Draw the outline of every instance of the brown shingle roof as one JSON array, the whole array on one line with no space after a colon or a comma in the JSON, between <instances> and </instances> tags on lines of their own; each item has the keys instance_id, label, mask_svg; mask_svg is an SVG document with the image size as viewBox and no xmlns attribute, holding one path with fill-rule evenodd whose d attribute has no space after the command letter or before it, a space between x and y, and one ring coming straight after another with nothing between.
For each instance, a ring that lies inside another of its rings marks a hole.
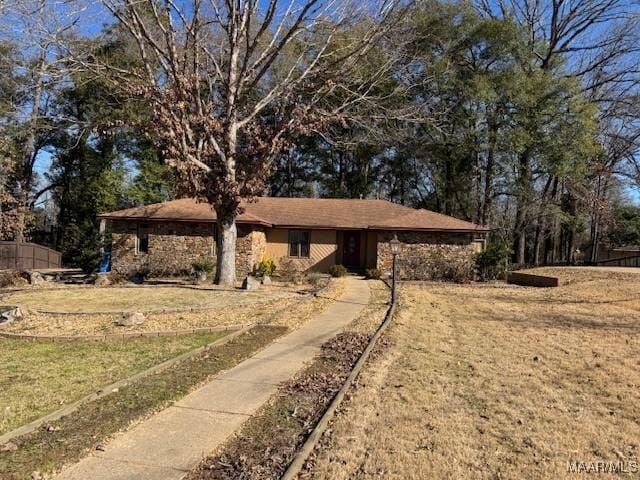
<instances>
[{"instance_id":1,"label":"brown shingle roof","mask_svg":"<svg viewBox=\"0 0 640 480\"><path fill-rule=\"evenodd\" d=\"M409 230L487 231L485 227L451 217L426 210L417 210L383 200L335 199L320 199L273 197L260 197L255 201L241 203L244 211L237 219L238 223L245 223L281 227L357 229ZM215 222L216 214L207 203L197 202L192 199L181 199L158 204L133 208L104 214L99 217L107 219L134 219L156 221L198 221Z\"/></svg>"}]
</instances>

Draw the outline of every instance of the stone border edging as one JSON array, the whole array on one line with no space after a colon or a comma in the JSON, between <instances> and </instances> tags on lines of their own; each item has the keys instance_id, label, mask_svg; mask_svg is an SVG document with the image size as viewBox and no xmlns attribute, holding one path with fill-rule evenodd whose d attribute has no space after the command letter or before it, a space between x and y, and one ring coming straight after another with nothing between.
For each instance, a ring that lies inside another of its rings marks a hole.
<instances>
[{"instance_id":1,"label":"stone border edging","mask_svg":"<svg viewBox=\"0 0 640 480\"><path fill-rule=\"evenodd\" d=\"M387 312L384 320L374 334L369 343L356 363L347 379L313 430L284 473L279 480L295 480L303 468L308 458L316 446L342 402L347 392L354 383L380 337L388 327L392 319L395 312L397 302L392 302Z\"/></svg>"},{"instance_id":2,"label":"stone border edging","mask_svg":"<svg viewBox=\"0 0 640 480\"><path fill-rule=\"evenodd\" d=\"M121 340L136 338L172 337L203 333L211 333L223 331L235 331L254 326L256 324L243 324L236 325L209 327L199 327L190 329L167 331L135 332L128 332L111 334L95 335L66 335L62 336L48 335L34 335L0 331L0 338L5 338L17 340L27 340L41 342L64 342L87 341L98 341Z\"/></svg>"},{"instance_id":3,"label":"stone border edging","mask_svg":"<svg viewBox=\"0 0 640 480\"><path fill-rule=\"evenodd\" d=\"M33 432L46 423L57 420L74 412L83 404L92 402L116 392L120 388L140 379L168 368L192 357L210 348L217 347L225 344L237 337L250 330L255 325L249 325L211 343L187 352L149 368L132 376L104 387L58 410L37 419L14 430L0 436L0 446L17 437Z\"/></svg>"}]
</instances>

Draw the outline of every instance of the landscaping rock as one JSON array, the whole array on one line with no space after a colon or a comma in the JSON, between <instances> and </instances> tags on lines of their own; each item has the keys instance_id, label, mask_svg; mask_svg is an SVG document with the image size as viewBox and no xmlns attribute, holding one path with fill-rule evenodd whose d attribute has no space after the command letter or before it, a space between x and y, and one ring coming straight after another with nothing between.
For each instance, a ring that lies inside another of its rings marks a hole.
<instances>
[{"instance_id":1,"label":"landscaping rock","mask_svg":"<svg viewBox=\"0 0 640 480\"><path fill-rule=\"evenodd\" d=\"M108 275L106 274L98 274L94 282L93 282L95 286L108 286L112 283Z\"/></svg>"},{"instance_id":2,"label":"landscaping rock","mask_svg":"<svg viewBox=\"0 0 640 480\"><path fill-rule=\"evenodd\" d=\"M0 307L0 324L6 324L10 323L14 321L21 320L23 317L23 313L19 307Z\"/></svg>"},{"instance_id":3,"label":"landscaping rock","mask_svg":"<svg viewBox=\"0 0 640 480\"><path fill-rule=\"evenodd\" d=\"M270 277L266 275L264 276L263 276L261 281L262 285L268 285L272 284L272 281Z\"/></svg>"},{"instance_id":4,"label":"landscaping rock","mask_svg":"<svg viewBox=\"0 0 640 480\"><path fill-rule=\"evenodd\" d=\"M144 324L146 319L143 313L137 312L131 313L124 313L121 318L117 321L117 325L126 327L131 326L140 325Z\"/></svg>"},{"instance_id":5,"label":"landscaping rock","mask_svg":"<svg viewBox=\"0 0 640 480\"><path fill-rule=\"evenodd\" d=\"M242 285L242 289L247 290L255 290L259 289L260 284L260 280L258 278L248 275L244 280Z\"/></svg>"},{"instance_id":6,"label":"landscaping rock","mask_svg":"<svg viewBox=\"0 0 640 480\"><path fill-rule=\"evenodd\" d=\"M42 275L38 272L34 271L26 271L21 273L22 276L26 278L29 283L30 284L36 286L46 283L46 281Z\"/></svg>"},{"instance_id":7,"label":"landscaping rock","mask_svg":"<svg viewBox=\"0 0 640 480\"><path fill-rule=\"evenodd\" d=\"M5 452L13 452L18 450L18 446L15 443L11 442L7 442L7 443L3 445L0 449L0 451Z\"/></svg>"}]
</instances>

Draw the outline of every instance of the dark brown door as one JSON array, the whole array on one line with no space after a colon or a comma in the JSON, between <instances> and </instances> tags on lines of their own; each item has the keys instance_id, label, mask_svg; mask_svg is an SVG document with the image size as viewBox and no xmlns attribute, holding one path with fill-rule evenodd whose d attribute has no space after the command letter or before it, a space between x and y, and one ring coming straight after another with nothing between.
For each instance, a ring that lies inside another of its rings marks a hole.
<instances>
[{"instance_id":1,"label":"dark brown door","mask_svg":"<svg viewBox=\"0 0 640 480\"><path fill-rule=\"evenodd\" d=\"M344 231L343 238L343 265L350 267L360 267L360 231Z\"/></svg>"}]
</instances>

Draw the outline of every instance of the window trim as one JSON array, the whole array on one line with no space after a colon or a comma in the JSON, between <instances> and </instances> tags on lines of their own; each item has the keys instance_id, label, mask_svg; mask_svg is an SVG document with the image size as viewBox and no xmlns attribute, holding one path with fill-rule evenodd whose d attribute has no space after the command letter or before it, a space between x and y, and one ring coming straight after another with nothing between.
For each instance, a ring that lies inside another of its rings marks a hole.
<instances>
[{"instance_id":1,"label":"window trim","mask_svg":"<svg viewBox=\"0 0 640 480\"><path fill-rule=\"evenodd\" d=\"M311 230L297 229L288 229L288 236L287 253L289 258L304 259L311 258ZM308 255L301 255L302 247L302 243L300 240L297 244L297 255L291 255L292 239L292 233L306 233L308 240Z\"/></svg>"},{"instance_id":2,"label":"window trim","mask_svg":"<svg viewBox=\"0 0 640 480\"><path fill-rule=\"evenodd\" d=\"M145 255L149 253L149 223L137 223L136 228L135 255ZM146 228L146 239L147 247L145 251L140 250L141 232L142 228Z\"/></svg>"}]
</instances>

